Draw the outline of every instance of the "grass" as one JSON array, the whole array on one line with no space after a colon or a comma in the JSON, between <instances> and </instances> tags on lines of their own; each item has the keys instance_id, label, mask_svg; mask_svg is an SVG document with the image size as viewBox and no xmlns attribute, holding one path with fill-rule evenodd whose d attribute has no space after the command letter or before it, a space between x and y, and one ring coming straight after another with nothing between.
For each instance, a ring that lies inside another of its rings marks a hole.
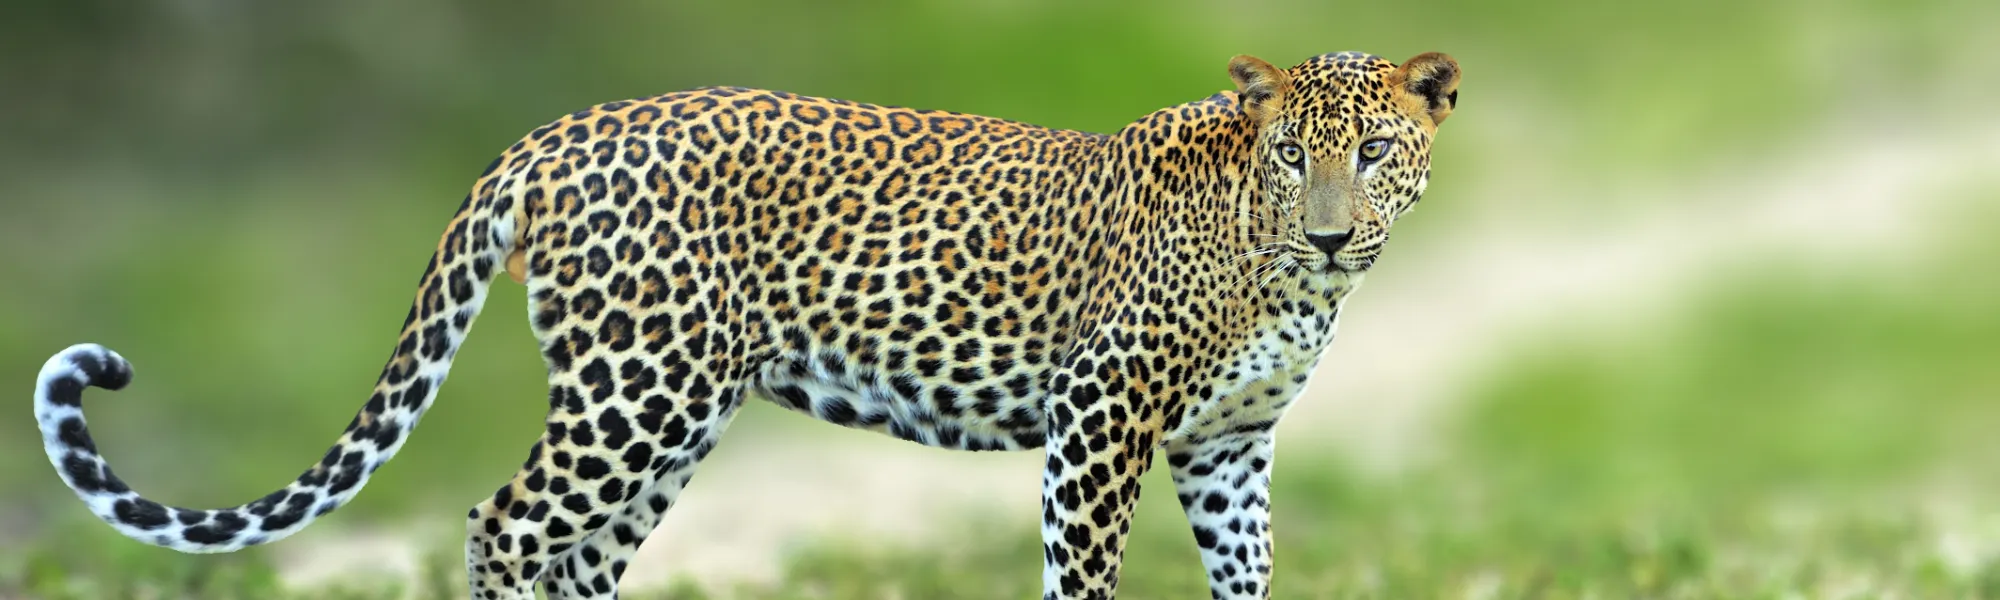
<instances>
[{"instance_id":1,"label":"grass","mask_svg":"<svg viewBox=\"0 0 2000 600\"><path fill-rule=\"evenodd\" d=\"M1475 392L1463 416L1446 431L1451 448L1432 464L1392 477L1357 475L1297 442L1285 447L1274 490L1279 532L1277 598L1764 598L1833 597L2000 598L2000 516L1977 509L2000 504L2000 479L1976 467L1997 447L1983 432L2000 419L2000 379L1989 367L2000 362L2000 287L1981 270L2000 256L2000 245L1970 234L1939 236L1940 251L1878 285L1860 286L1844 275L1770 263L1724 276L1656 330L1561 340L1517 356ZM968 514L958 543L893 547L856 539L821 539L788 558L777 583L703 587L686 582L638 598L847 599L1032 597L1039 587L1038 538L1029 524L989 523ZM441 553L416 583L357 583L355 589L282 590L263 554L195 558L139 547L89 523L0 560L0 596L50 598L354 598L455 597L460 575L452 552ZM1130 542L1122 592L1133 598L1201 598L1203 576L1163 474L1152 473ZM1973 214L1958 222L1991 223L1990 214Z\"/></svg>"}]
</instances>

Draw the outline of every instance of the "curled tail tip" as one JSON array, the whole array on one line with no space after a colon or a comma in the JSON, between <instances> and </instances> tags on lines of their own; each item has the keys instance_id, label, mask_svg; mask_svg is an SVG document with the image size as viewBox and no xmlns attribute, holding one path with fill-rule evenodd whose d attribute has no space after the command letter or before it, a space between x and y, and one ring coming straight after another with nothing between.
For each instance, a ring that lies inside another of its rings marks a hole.
<instances>
[{"instance_id":1,"label":"curled tail tip","mask_svg":"<svg viewBox=\"0 0 2000 600\"><path fill-rule=\"evenodd\" d=\"M130 363L116 352L95 343L84 343L70 346L50 359L44 369L44 374L55 368L81 374L87 385L115 391L123 388L131 382L133 372Z\"/></svg>"}]
</instances>

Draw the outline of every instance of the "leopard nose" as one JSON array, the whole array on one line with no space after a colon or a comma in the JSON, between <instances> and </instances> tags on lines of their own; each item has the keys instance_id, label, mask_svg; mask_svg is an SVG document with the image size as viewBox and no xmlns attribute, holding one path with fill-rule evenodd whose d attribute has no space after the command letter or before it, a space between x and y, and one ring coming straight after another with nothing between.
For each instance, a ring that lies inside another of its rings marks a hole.
<instances>
[{"instance_id":1,"label":"leopard nose","mask_svg":"<svg viewBox=\"0 0 2000 600\"><path fill-rule=\"evenodd\" d=\"M1330 233L1309 233L1305 236L1308 242L1331 258L1352 238L1352 231L1339 231Z\"/></svg>"}]
</instances>

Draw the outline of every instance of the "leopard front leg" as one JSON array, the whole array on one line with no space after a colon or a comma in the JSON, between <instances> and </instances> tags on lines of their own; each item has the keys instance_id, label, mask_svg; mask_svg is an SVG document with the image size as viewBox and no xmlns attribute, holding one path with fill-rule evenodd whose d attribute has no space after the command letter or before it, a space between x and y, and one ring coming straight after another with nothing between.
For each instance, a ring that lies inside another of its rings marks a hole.
<instances>
[{"instance_id":1,"label":"leopard front leg","mask_svg":"<svg viewBox=\"0 0 2000 600\"><path fill-rule=\"evenodd\" d=\"M1073 360L1071 367L1054 378L1045 411L1047 421L1046 464L1043 481L1044 600L1109 600L1116 592L1122 553L1140 491L1139 477L1147 470L1161 432L1161 409L1144 404L1153 400L1132 385L1146 386L1146 381L1131 382L1116 368L1097 370L1091 358Z\"/></svg>"},{"instance_id":2,"label":"leopard front leg","mask_svg":"<svg viewBox=\"0 0 2000 600\"><path fill-rule=\"evenodd\" d=\"M1256 599L1269 598L1273 564L1273 538L1270 526L1269 484L1274 450L1274 433L1269 426L1255 431L1228 433L1214 437L1173 440L1165 447L1178 495L1192 529L1209 579L1212 598L1219 600Z\"/></svg>"}]
</instances>

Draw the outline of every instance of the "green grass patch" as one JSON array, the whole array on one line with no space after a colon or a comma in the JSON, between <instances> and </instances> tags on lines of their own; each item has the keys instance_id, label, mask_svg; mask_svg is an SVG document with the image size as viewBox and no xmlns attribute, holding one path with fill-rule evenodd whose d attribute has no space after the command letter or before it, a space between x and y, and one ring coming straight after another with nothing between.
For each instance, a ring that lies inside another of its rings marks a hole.
<instances>
[{"instance_id":1,"label":"green grass patch","mask_svg":"<svg viewBox=\"0 0 2000 600\"><path fill-rule=\"evenodd\" d=\"M2000 288L1983 270L2000 256L2000 244L1965 235L1940 237L1934 259L1890 276L1861 277L1768 264L1725 275L1660 327L1619 336L1564 340L1523 353L1477 390L1449 432L1450 447L1436 463L1390 478L1356 475L1296 442L1283 448L1273 495L1278 518L1278 598L1587 598L2000 597L2000 520L1932 509L1939 501L1971 507L2000 505L1995 477L1971 466L1996 448L1984 431L2000 419L2000 376L1988 367L2000 363ZM959 534L931 544L895 547L858 539L821 539L788 558L778 583L697 585L689 581L632 598L846 599L1031 597L1039 588L1039 538L1031 522L1001 523L969 515ZM425 579L346 590L278 593L270 564L254 553L237 557L188 557L137 546L87 523L0 563L0 593L40 597L331 598L452 597L461 584L454 553L441 553ZM1122 590L1130 598L1205 598L1203 575L1164 473L1150 473L1126 560Z\"/></svg>"}]
</instances>

